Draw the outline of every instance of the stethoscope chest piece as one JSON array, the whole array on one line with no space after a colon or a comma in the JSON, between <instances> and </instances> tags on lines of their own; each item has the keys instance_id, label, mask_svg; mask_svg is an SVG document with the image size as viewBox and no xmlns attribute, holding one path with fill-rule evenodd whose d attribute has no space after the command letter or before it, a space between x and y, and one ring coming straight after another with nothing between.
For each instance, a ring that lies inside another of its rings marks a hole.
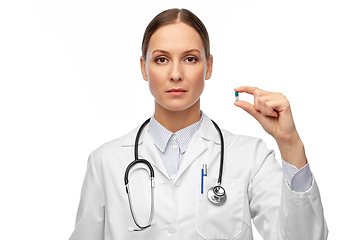
<instances>
[{"instance_id":1,"label":"stethoscope chest piece","mask_svg":"<svg viewBox=\"0 0 360 240\"><path fill-rule=\"evenodd\" d=\"M223 205L225 202L227 198L225 189L219 185L212 187L209 189L207 194L209 201L216 205Z\"/></svg>"},{"instance_id":2,"label":"stethoscope chest piece","mask_svg":"<svg viewBox=\"0 0 360 240\"><path fill-rule=\"evenodd\" d=\"M145 159L139 159L138 150L138 146L141 132L146 125L150 122L150 118L144 122L139 129L135 139L134 154L135 160L130 163L127 167L125 171L124 178L125 188L127 195L129 203L130 211L135 224L137 225L138 229L131 227L127 228L130 232L137 231L141 231L146 229L151 226L155 225L155 222L153 221L154 209L154 190L155 184L154 177L154 170L149 161ZM129 178L128 178L131 168L138 163L146 164L149 170L150 177L151 191L151 206L149 219L147 225L140 225L137 220L135 215L133 209L129 185ZM221 185L222 173L223 169L224 149L224 142L222 134L220 129L214 121L212 121L220 136L221 145L220 160L219 179L218 177L217 185L209 189L207 194L209 201L215 205L219 206L224 204L226 200L226 193L225 189ZM202 177L204 176L202 171ZM204 175L207 176L207 174ZM203 193L203 191L200 192Z\"/></svg>"}]
</instances>

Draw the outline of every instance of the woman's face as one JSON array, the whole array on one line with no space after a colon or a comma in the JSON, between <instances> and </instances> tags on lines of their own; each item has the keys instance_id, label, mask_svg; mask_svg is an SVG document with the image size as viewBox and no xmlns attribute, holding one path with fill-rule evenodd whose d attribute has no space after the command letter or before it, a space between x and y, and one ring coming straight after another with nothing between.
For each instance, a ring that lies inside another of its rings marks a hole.
<instances>
[{"instance_id":1,"label":"woman's face","mask_svg":"<svg viewBox=\"0 0 360 240\"><path fill-rule=\"evenodd\" d=\"M164 108L170 111L181 111L189 108L199 101L200 96L204 88L204 82L211 77L212 67L212 56L209 57L209 61L206 60L205 51L202 41L198 33L191 27L181 22L164 26L155 31L150 39L146 55L146 62L141 56L141 68L144 80L148 81L150 90L156 101L155 103Z\"/></svg>"}]
</instances>

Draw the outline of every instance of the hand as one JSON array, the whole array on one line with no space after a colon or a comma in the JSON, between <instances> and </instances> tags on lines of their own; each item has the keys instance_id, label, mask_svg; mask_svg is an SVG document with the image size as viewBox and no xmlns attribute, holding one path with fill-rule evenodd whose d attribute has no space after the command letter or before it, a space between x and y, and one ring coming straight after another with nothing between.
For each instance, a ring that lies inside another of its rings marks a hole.
<instances>
[{"instance_id":1,"label":"hand","mask_svg":"<svg viewBox=\"0 0 360 240\"><path fill-rule=\"evenodd\" d=\"M235 92L236 91L240 93L246 93L254 95L254 105L251 104L245 101L238 101L234 103L236 106L240 107L251 115L259 122L266 132L273 136L276 140L283 141L290 141L298 136L293 119L291 111L289 102L283 94L279 93L270 92L264 91L258 88L254 87L242 86L244 87L235 88Z\"/></svg>"},{"instance_id":2,"label":"hand","mask_svg":"<svg viewBox=\"0 0 360 240\"><path fill-rule=\"evenodd\" d=\"M233 89L240 93L246 93L254 95L254 105L251 104L245 101L236 101L234 104L247 112L255 118L259 122L266 132L273 136L277 142L283 159L296 166L304 166L306 163L304 148L296 129L291 111L289 102L284 95L280 93L268 92L255 87L244 86Z\"/></svg>"}]
</instances>

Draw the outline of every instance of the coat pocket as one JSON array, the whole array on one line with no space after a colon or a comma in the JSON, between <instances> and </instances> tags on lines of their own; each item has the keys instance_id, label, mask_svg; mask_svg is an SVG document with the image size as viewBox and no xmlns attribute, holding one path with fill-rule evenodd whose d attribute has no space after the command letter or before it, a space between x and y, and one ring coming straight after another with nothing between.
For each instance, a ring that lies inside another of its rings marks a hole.
<instances>
[{"instance_id":1,"label":"coat pocket","mask_svg":"<svg viewBox=\"0 0 360 240\"><path fill-rule=\"evenodd\" d=\"M204 193L197 196L196 211L196 231L205 239L234 239L240 234L243 223L242 218L243 212L242 210L244 194L244 186L241 180L235 179L223 179L222 183L227 195L227 200L223 205L217 206L210 202L207 196L207 193L210 188L216 185L217 179L210 177L206 177L204 185Z\"/></svg>"}]
</instances>

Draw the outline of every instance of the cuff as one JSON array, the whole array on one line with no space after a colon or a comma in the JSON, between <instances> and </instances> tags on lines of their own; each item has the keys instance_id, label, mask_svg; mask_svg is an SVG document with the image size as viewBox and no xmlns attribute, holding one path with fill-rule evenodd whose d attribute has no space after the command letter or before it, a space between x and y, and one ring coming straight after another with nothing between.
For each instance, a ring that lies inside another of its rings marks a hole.
<instances>
[{"instance_id":1,"label":"cuff","mask_svg":"<svg viewBox=\"0 0 360 240\"><path fill-rule=\"evenodd\" d=\"M282 163L284 176L286 180L286 181L291 189L296 192L304 192L308 190L312 186L313 178L312 173L311 171L308 163L303 167L300 169L288 163L282 159Z\"/></svg>"}]
</instances>

